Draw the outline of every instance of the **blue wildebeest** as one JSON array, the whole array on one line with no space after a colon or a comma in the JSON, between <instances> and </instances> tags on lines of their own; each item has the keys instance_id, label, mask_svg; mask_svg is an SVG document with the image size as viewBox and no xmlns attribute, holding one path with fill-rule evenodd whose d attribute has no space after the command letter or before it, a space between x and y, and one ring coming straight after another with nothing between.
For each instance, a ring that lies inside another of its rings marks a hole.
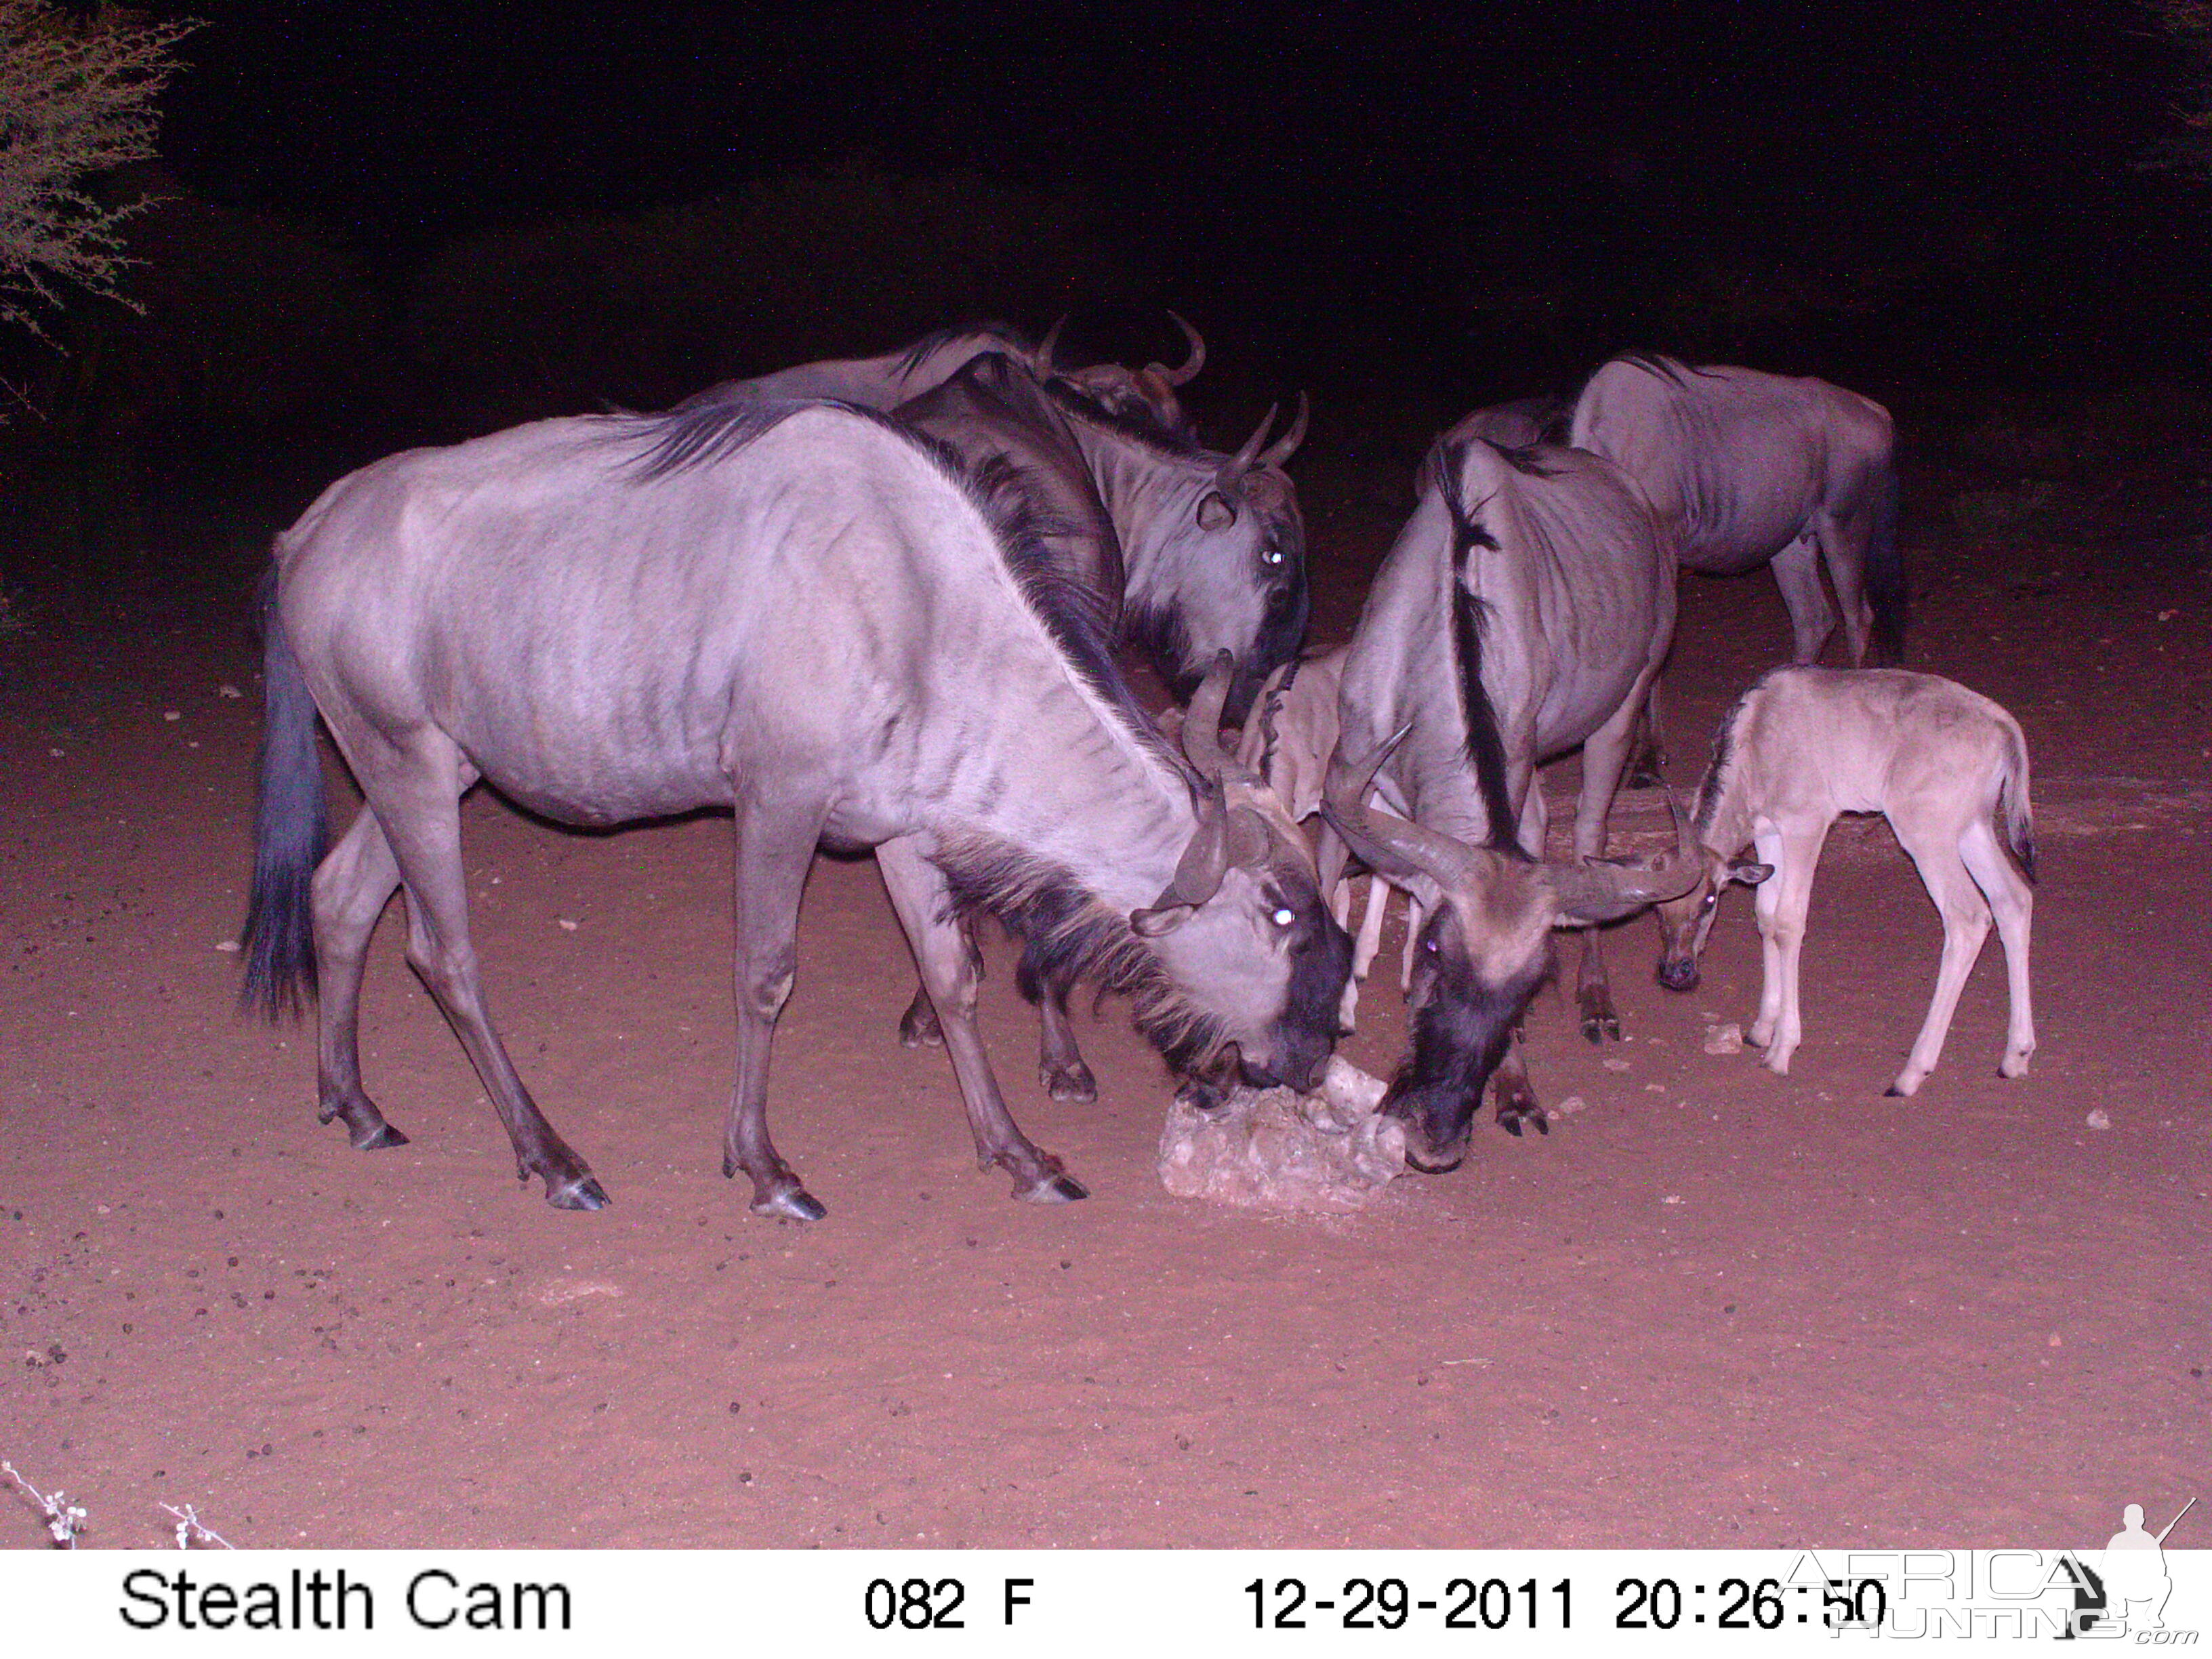
<instances>
[{"instance_id":1,"label":"blue wildebeest","mask_svg":"<svg viewBox=\"0 0 2212 1659\"><path fill-rule=\"evenodd\" d=\"M1525 449L1541 444L1559 444L1565 442L1571 401L1558 394L1540 394L1480 409L1466 416L1443 434L1441 441L1451 447L1472 439L1481 438L1508 449Z\"/></svg>"},{"instance_id":2,"label":"blue wildebeest","mask_svg":"<svg viewBox=\"0 0 2212 1659\"><path fill-rule=\"evenodd\" d=\"M1042 377L1064 379L1117 416L1150 421L1170 436L1195 443L1196 429L1182 407L1176 389L1195 378L1206 362L1206 346L1198 331L1182 316L1171 311L1166 313L1185 336L1188 348L1185 364L1176 369L1154 362L1139 371L1109 362L1080 368L1060 368L1056 361L1058 338L1066 319L1056 322L1035 355L1035 366Z\"/></svg>"},{"instance_id":3,"label":"blue wildebeest","mask_svg":"<svg viewBox=\"0 0 2212 1659\"><path fill-rule=\"evenodd\" d=\"M1656 515L1675 535L1681 565L1716 576L1744 574L1770 562L1791 617L1796 662L1816 661L1840 614L1851 663L1863 664L1871 646L1891 660L1902 657L1907 622L1906 577L1896 537L1897 493L1890 415L1875 401L1816 379L1784 377L1730 366L1694 367L1657 355L1625 354L1599 366L1576 398L1567 441L1613 460L1641 488ZM1838 605L1832 605L1820 581L1824 563Z\"/></svg>"},{"instance_id":4,"label":"blue wildebeest","mask_svg":"<svg viewBox=\"0 0 2212 1659\"><path fill-rule=\"evenodd\" d=\"M1749 1035L1771 1071L1784 1074L1801 1039L1799 960L1814 875L1831 823L1842 812L1882 812L1917 867L1943 920L1944 940L1936 988L1923 1026L1889 1094L1911 1097L1937 1062L1965 980L1983 947L1994 912L2008 969L2009 1021L2001 1075L2024 1075L2036 1045L2028 976L2035 861L2027 744L2016 720L1997 703L1946 678L1899 671L1794 668L1773 672L1755 684L1724 720L1698 799L1694 822L1705 860L1698 886L1660 908L1663 942L1659 981L1674 991L1693 990L1720 890L1731 881L1753 884L1765 973L1759 1011ZM1759 862L1737 856L1755 844Z\"/></svg>"},{"instance_id":5,"label":"blue wildebeest","mask_svg":"<svg viewBox=\"0 0 2212 1659\"><path fill-rule=\"evenodd\" d=\"M1238 666L1227 696L1238 719L1257 682L1298 648L1308 609L1302 530L1291 484L1279 468L1303 434L1304 421L1262 453L1268 421L1235 457L1223 457L1139 421L1113 414L1063 381L1039 384L1019 362L990 352L971 360L939 387L899 407L893 417L943 445L972 471L988 475L1024 496L1054 574L1111 636L1134 635L1151 647L1156 666L1186 699L1223 652ZM1039 1077L1055 1099L1092 1100L1097 1088L1066 1017L1066 985L1039 978L1036 961L1024 961L1021 988L1039 1003L1042 1028ZM927 997L918 992L900 1024L902 1041L916 1047L940 1037Z\"/></svg>"},{"instance_id":6,"label":"blue wildebeest","mask_svg":"<svg viewBox=\"0 0 2212 1659\"><path fill-rule=\"evenodd\" d=\"M1081 1198L1084 1190L1016 1127L989 1071L975 1024L976 975L960 917L977 909L1007 916L1054 961L1133 994L1138 1023L1178 1069L1312 1085L1328 1057L1349 946L1322 907L1310 853L1268 793L1223 766L1199 782L1170 758L1035 544L919 439L850 407L735 403L654 416L547 421L450 448L404 453L340 479L277 542L265 612L268 708L245 996L273 1013L320 992L319 1110L364 1148L400 1140L362 1085L356 1030L368 934L395 886L408 893L408 956L461 1038L509 1133L522 1178L538 1176L556 1207L597 1208L605 1192L532 1102L488 1016L470 939L458 801L478 778L557 822L602 825L725 805L736 826L737 1080L724 1139L724 1173L750 1177L756 1212L804 1219L824 1212L771 1144L766 1121L769 1046L793 980L799 897L816 848L874 848L942 1022L981 1163L1006 1170L1024 1199ZM368 805L326 856L314 720L319 709Z\"/></svg>"},{"instance_id":7,"label":"blue wildebeest","mask_svg":"<svg viewBox=\"0 0 2212 1659\"><path fill-rule=\"evenodd\" d=\"M1423 1168L1456 1163L1483 1084L1498 1073L1498 1121L1513 1132L1546 1121L1507 1037L1552 963L1550 929L1568 914L1516 868L1544 848L1547 819L1537 764L1580 746L1583 783L1572 844L1580 860L1602 856L1610 809L1639 709L1671 642L1675 617L1675 570L1669 542L1632 483L1607 460L1571 448L1510 451L1480 439L1431 450L1418 506L1376 576L1344 665L1339 711L1343 755L1374 755L1401 727L1405 738L1380 762L1371 786L1390 813L1466 852L1422 868L1455 902L1446 932L1458 941L1464 981L1443 992L1426 957L1416 958L1414 1063L1395 1087L1396 1110L1426 1125L1408 1139ZM1582 1029L1594 1042L1620 1032L1594 934L1586 933L1578 986ZM1334 848L1322 866L1326 891L1342 867ZM1346 817L1365 797L1335 807Z\"/></svg>"}]
</instances>

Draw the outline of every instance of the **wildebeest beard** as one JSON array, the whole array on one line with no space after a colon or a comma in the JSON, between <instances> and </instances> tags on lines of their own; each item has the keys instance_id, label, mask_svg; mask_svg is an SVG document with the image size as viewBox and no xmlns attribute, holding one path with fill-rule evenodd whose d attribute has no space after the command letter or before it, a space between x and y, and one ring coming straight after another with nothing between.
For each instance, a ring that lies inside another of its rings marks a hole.
<instances>
[{"instance_id":1,"label":"wildebeest beard","mask_svg":"<svg viewBox=\"0 0 2212 1659\"><path fill-rule=\"evenodd\" d=\"M1380 1109L1408 1126L1408 1162L1425 1173L1443 1173L1457 1166L1485 1087L1504 1056L1525 1007L1553 969L1549 945L1533 965L1497 986L1486 985L1472 963L1456 951L1431 951L1425 939L1416 978L1412 1054L1395 1076Z\"/></svg>"}]
</instances>

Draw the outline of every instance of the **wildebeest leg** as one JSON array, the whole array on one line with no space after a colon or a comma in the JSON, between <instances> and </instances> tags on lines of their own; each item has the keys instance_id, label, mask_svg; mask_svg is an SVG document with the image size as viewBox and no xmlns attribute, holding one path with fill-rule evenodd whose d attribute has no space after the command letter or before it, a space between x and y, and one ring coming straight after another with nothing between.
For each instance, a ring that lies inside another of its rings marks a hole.
<instances>
[{"instance_id":1,"label":"wildebeest leg","mask_svg":"<svg viewBox=\"0 0 2212 1659\"><path fill-rule=\"evenodd\" d=\"M1533 1124L1540 1133L1548 1134L1548 1121L1529 1079L1526 1066L1524 1023L1516 1020L1510 1044L1493 1075L1495 1121L1516 1137L1522 1134L1523 1124ZM1532 766L1509 769L1509 789L1517 788L1521 801L1517 833L1522 847L1540 860L1548 837L1548 807ZM1533 753L1533 741L1527 747Z\"/></svg>"},{"instance_id":2,"label":"wildebeest leg","mask_svg":"<svg viewBox=\"0 0 2212 1659\"><path fill-rule=\"evenodd\" d=\"M402 748L357 732L345 750L391 849L407 896L409 930L406 956L458 1035L507 1130L523 1181L536 1174L544 1181L548 1201L560 1209L598 1209L607 1202L606 1194L584 1162L553 1130L526 1091L489 1019L470 933L459 820L459 795L472 775L456 748L442 732L425 729Z\"/></svg>"},{"instance_id":3,"label":"wildebeest leg","mask_svg":"<svg viewBox=\"0 0 2212 1659\"><path fill-rule=\"evenodd\" d=\"M352 1146L365 1150L405 1145L409 1138L388 1124L362 1085L358 1047L359 1000L367 951L373 931L400 878L398 863L373 811L365 806L317 869L313 881L313 899L319 1006L318 1121L343 1121Z\"/></svg>"},{"instance_id":4,"label":"wildebeest leg","mask_svg":"<svg viewBox=\"0 0 2212 1659\"><path fill-rule=\"evenodd\" d=\"M1098 1097L1096 1079L1081 1056L1069 1018L1067 1005L1072 987L1039 980L1036 1003L1040 1022L1039 1080L1052 1099L1079 1103L1094 1103Z\"/></svg>"},{"instance_id":5,"label":"wildebeest leg","mask_svg":"<svg viewBox=\"0 0 2212 1659\"><path fill-rule=\"evenodd\" d=\"M821 830L822 813L811 805L750 797L740 789L736 801L733 906L737 1017L736 1079L725 1130L722 1169L726 1179L743 1170L754 1185L751 1213L782 1219L815 1221L828 1213L775 1150L767 1127L768 1085L774 1030L795 981L797 926L800 901Z\"/></svg>"},{"instance_id":6,"label":"wildebeest leg","mask_svg":"<svg viewBox=\"0 0 2212 1659\"><path fill-rule=\"evenodd\" d=\"M942 873L923 856L912 837L885 842L876 852L891 902L921 966L924 985L935 1006L969 1116L980 1168L1000 1165L1016 1179L1016 1196L1036 1202L1064 1201L1087 1197L1086 1190L1066 1173L1060 1161L1026 1139L1006 1107L988 1064L975 1020L979 973L963 931L950 915L946 887Z\"/></svg>"},{"instance_id":7,"label":"wildebeest leg","mask_svg":"<svg viewBox=\"0 0 2212 1659\"><path fill-rule=\"evenodd\" d=\"M1350 1035L1356 1028L1356 1013L1360 986L1377 954L1391 887L1382 877L1370 875L1362 918L1354 945L1352 974L1348 977L1340 1000L1338 1022L1340 1035ZM1340 889L1340 901L1337 908L1343 913L1337 917L1340 927L1349 918L1350 897L1348 884Z\"/></svg>"},{"instance_id":8,"label":"wildebeest leg","mask_svg":"<svg viewBox=\"0 0 2212 1659\"><path fill-rule=\"evenodd\" d=\"M1990 823L1983 819L1970 825L1960 842L1960 855L1990 903L2007 959L2009 1009L2006 1050L1998 1072L2010 1079L2026 1074L2036 1045L2030 988L2030 945L2033 894L2031 887L2000 847Z\"/></svg>"},{"instance_id":9,"label":"wildebeest leg","mask_svg":"<svg viewBox=\"0 0 2212 1659\"><path fill-rule=\"evenodd\" d=\"M1836 624L1836 613L1821 581L1818 543L1809 532L1802 535L1774 557L1771 567L1791 619L1794 639L1794 663L1803 665L1816 663Z\"/></svg>"},{"instance_id":10,"label":"wildebeest leg","mask_svg":"<svg viewBox=\"0 0 2212 1659\"><path fill-rule=\"evenodd\" d=\"M1413 968L1418 954L1419 938L1427 919L1419 898L1409 893L1407 896L1407 932L1401 951L1401 993L1411 993Z\"/></svg>"},{"instance_id":11,"label":"wildebeest leg","mask_svg":"<svg viewBox=\"0 0 2212 1659\"><path fill-rule=\"evenodd\" d=\"M1632 788L1661 787L1664 781L1664 766L1667 757L1664 746L1660 678L1655 676L1638 716L1629 751L1632 757L1626 772L1627 786Z\"/></svg>"},{"instance_id":12,"label":"wildebeest leg","mask_svg":"<svg viewBox=\"0 0 2212 1659\"><path fill-rule=\"evenodd\" d=\"M1948 824L1934 834L1892 822L1900 841L1915 862L1943 921L1944 939L1936 985L1928 1013L1902 1070L1886 1094L1910 1097L1937 1062L1964 983L1985 941L1992 912L1961 857L1955 836Z\"/></svg>"},{"instance_id":13,"label":"wildebeest leg","mask_svg":"<svg viewBox=\"0 0 2212 1659\"><path fill-rule=\"evenodd\" d=\"M1585 743L1582 758L1582 782L1574 833L1576 857L1585 861L1604 856L1607 836L1610 808L1644 709L1646 686L1633 689L1621 706ZM1581 929L1577 997L1582 1036L1593 1043L1621 1037L1620 1024L1602 960L1600 928L1592 927Z\"/></svg>"},{"instance_id":14,"label":"wildebeest leg","mask_svg":"<svg viewBox=\"0 0 2212 1659\"><path fill-rule=\"evenodd\" d=\"M1830 824L1824 823L1810 830L1794 824L1773 840L1777 850L1770 859L1767 836L1758 838L1761 860L1777 864L1777 874L1755 888L1757 911L1770 980L1763 993L1760 1015L1751 1040L1765 1048L1764 1064L1778 1074L1786 1074L1791 1057L1802 1038L1798 984L1800 957L1813 879Z\"/></svg>"},{"instance_id":15,"label":"wildebeest leg","mask_svg":"<svg viewBox=\"0 0 2212 1659\"><path fill-rule=\"evenodd\" d=\"M1818 541L1841 613L1850 662L1854 667L1864 665L1873 623L1873 609L1864 592L1864 556L1871 526L1871 512L1863 511L1850 518L1824 513L1819 526Z\"/></svg>"}]
</instances>

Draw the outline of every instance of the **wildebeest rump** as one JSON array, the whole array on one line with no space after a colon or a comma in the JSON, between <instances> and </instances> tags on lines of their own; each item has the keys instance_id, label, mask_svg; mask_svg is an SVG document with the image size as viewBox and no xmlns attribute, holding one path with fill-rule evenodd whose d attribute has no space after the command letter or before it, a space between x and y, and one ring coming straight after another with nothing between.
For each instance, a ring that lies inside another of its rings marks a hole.
<instances>
[{"instance_id":1,"label":"wildebeest rump","mask_svg":"<svg viewBox=\"0 0 2212 1659\"><path fill-rule=\"evenodd\" d=\"M558 1207L598 1207L605 1190L532 1102L487 1014L470 934L457 804L477 778L558 822L600 825L722 805L735 811L738 1065L723 1168L751 1177L756 1212L805 1219L823 1213L768 1136L769 1044L793 980L798 899L816 846L874 849L941 1018L981 1162L1006 1169L1028 1199L1079 1198L1083 1189L1016 1127L990 1073L975 1024L975 970L958 920L964 908L996 910L1067 963L1132 994L1139 1025L1186 1072L1241 1062L1246 1076L1310 1085L1327 1058L1349 945L1322 908L1310 854L1268 794L1233 776L1198 787L1164 752L1079 608L1068 605L1019 526L996 522L969 486L911 435L850 408L731 404L674 414L544 422L454 447L402 453L340 479L277 542L266 617L268 718L245 992L272 1012L320 988L319 1109L364 1147L398 1139L361 1085L357 1004L368 933L396 885L408 892L408 956L462 1039L509 1133L522 1176L538 1176ZM313 723L319 708L368 804L326 857Z\"/></svg>"}]
</instances>

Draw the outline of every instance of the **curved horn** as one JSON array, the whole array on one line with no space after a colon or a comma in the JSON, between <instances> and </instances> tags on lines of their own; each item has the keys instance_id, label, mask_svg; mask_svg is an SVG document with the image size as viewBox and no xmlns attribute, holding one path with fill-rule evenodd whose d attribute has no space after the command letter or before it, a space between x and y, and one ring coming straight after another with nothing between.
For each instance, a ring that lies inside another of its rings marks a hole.
<instances>
[{"instance_id":1,"label":"curved horn","mask_svg":"<svg viewBox=\"0 0 2212 1659\"><path fill-rule=\"evenodd\" d=\"M1179 314L1170 310L1166 313L1184 334L1189 348L1186 362L1180 368L1161 370L1170 386L1179 386L1188 383L1198 374L1206 362L1206 347L1202 337L1191 324Z\"/></svg>"},{"instance_id":2,"label":"curved horn","mask_svg":"<svg viewBox=\"0 0 2212 1659\"><path fill-rule=\"evenodd\" d=\"M1053 324L1036 353L1036 364L1041 378L1050 378L1060 373L1055 362L1057 343L1068 319L1068 313L1062 313Z\"/></svg>"},{"instance_id":3,"label":"curved horn","mask_svg":"<svg viewBox=\"0 0 2212 1659\"><path fill-rule=\"evenodd\" d=\"M1424 874L1444 887L1462 884L1470 878L1476 854L1453 837L1419 826L1366 804L1381 765L1410 728L1410 721L1381 744L1366 760L1355 763L1346 760L1340 749L1332 756L1325 784L1322 811L1328 821L1360 856L1388 874Z\"/></svg>"},{"instance_id":4,"label":"curved horn","mask_svg":"<svg viewBox=\"0 0 2212 1659\"><path fill-rule=\"evenodd\" d=\"M1217 653L1190 705L1183 721L1182 739L1185 755L1209 787L1218 788L1228 761L1219 742L1220 722L1234 671L1233 656L1225 649Z\"/></svg>"},{"instance_id":5,"label":"curved horn","mask_svg":"<svg viewBox=\"0 0 2212 1659\"><path fill-rule=\"evenodd\" d=\"M1289 429L1260 456L1261 465L1279 469L1300 445L1307 432L1310 406L1306 393L1302 391L1299 394L1297 414Z\"/></svg>"},{"instance_id":6,"label":"curved horn","mask_svg":"<svg viewBox=\"0 0 2212 1659\"><path fill-rule=\"evenodd\" d=\"M1250 437L1223 470L1224 476L1232 477L1250 469L1258 457L1261 446L1279 412L1279 404L1272 404L1264 417Z\"/></svg>"}]
</instances>

